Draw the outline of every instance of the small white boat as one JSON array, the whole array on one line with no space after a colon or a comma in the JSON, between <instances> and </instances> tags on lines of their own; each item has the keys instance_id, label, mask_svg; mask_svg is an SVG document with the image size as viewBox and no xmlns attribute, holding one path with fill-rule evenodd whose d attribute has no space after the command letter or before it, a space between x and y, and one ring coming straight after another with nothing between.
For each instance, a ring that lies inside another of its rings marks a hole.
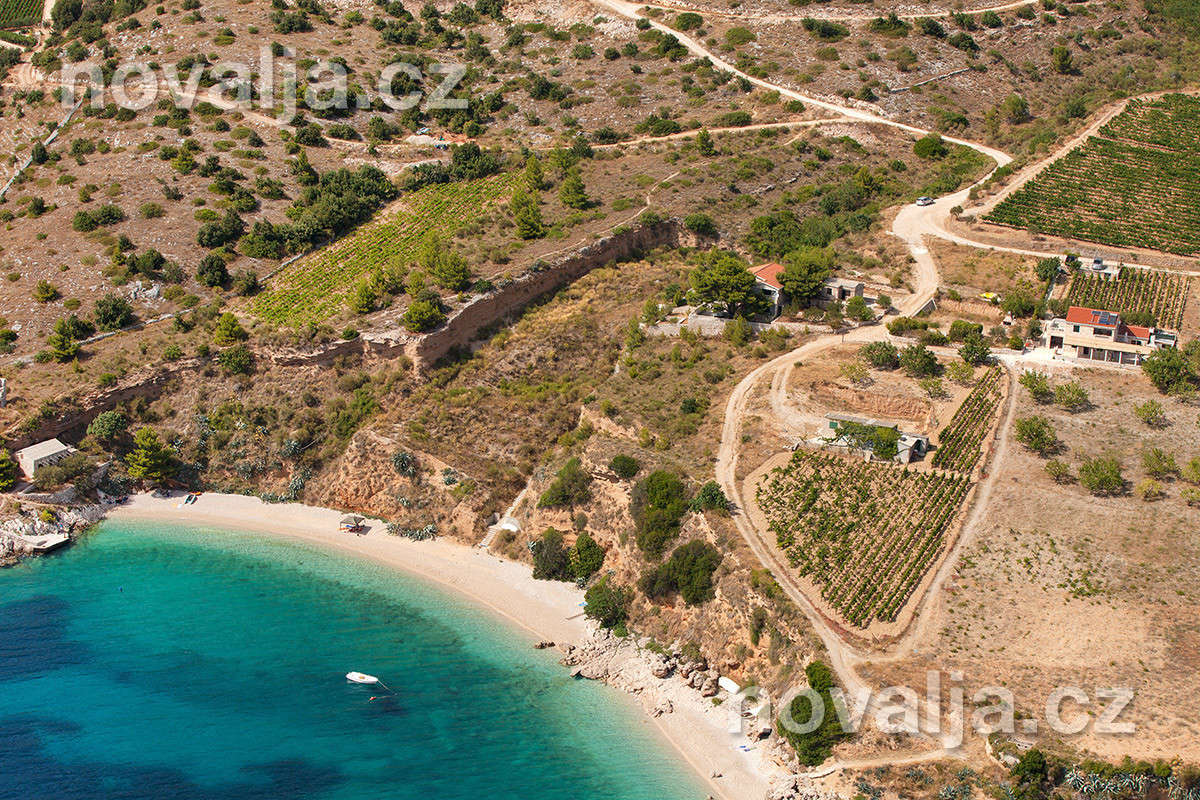
<instances>
[{"instance_id":1,"label":"small white boat","mask_svg":"<svg viewBox=\"0 0 1200 800\"><path fill-rule=\"evenodd\" d=\"M373 685L378 684L379 680L377 677L359 672L353 672L353 671L346 674L346 679L351 682L360 684Z\"/></svg>"}]
</instances>

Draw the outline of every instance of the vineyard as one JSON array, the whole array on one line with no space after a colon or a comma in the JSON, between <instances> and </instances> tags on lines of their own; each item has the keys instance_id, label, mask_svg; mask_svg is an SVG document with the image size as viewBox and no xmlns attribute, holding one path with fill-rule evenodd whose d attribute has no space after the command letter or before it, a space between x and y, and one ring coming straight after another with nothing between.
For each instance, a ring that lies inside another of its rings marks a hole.
<instances>
[{"instance_id":1,"label":"vineyard","mask_svg":"<svg viewBox=\"0 0 1200 800\"><path fill-rule=\"evenodd\" d=\"M1069 304L1113 311L1122 315L1134 313L1147 313L1154 317L1158 326L1178 331L1182 325L1186 300L1190 289L1190 279L1186 276L1157 271L1129 268L1122 268L1118 280L1104 280L1097 276L1077 273L1072 278L1068 294Z\"/></svg>"},{"instance_id":2,"label":"vineyard","mask_svg":"<svg viewBox=\"0 0 1200 800\"><path fill-rule=\"evenodd\" d=\"M1174 94L1150 101L1135 99L1130 101L1123 112L1101 128L1100 135L1106 138L1173 150L1200 151L1200 99L1188 95Z\"/></svg>"},{"instance_id":3,"label":"vineyard","mask_svg":"<svg viewBox=\"0 0 1200 800\"><path fill-rule=\"evenodd\" d=\"M919 472L883 463L865 463L838 455L798 450L786 466L775 468L757 490L757 501L789 562L818 586L825 600L851 623L864 628L876 620L893 621L946 545L947 531L971 484L968 476L949 473Z\"/></svg>"},{"instance_id":4,"label":"vineyard","mask_svg":"<svg viewBox=\"0 0 1200 800\"><path fill-rule=\"evenodd\" d=\"M43 10L43 3L39 0L0 0L0 29L24 27L36 24L40 21Z\"/></svg>"},{"instance_id":5,"label":"vineyard","mask_svg":"<svg viewBox=\"0 0 1200 800\"><path fill-rule=\"evenodd\" d=\"M340 315L345 309L346 297L360 278L382 268L406 268L413 262L420 247L431 234L447 238L482 215L488 207L509 194L515 177L509 173L478 180L431 185L404 196L401 209L288 266L271 281L268 289L255 300L252 307L256 315L275 324L292 325L321 322Z\"/></svg>"},{"instance_id":6,"label":"vineyard","mask_svg":"<svg viewBox=\"0 0 1200 800\"><path fill-rule=\"evenodd\" d=\"M1200 181L1200 101L1173 94L1155 101L1134 101L1087 142L1054 163L999 204L985 219L990 222L1121 247L1142 247L1183 255L1200 253Z\"/></svg>"},{"instance_id":7,"label":"vineyard","mask_svg":"<svg viewBox=\"0 0 1200 800\"><path fill-rule=\"evenodd\" d=\"M1001 388L1001 367L990 367L956 411L949 423L939 434L938 446L932 457L932 465L938 468L966 473L971 473L981 456L983 439L991 428L1002 395Z\"/></svg>"}]
</instances>

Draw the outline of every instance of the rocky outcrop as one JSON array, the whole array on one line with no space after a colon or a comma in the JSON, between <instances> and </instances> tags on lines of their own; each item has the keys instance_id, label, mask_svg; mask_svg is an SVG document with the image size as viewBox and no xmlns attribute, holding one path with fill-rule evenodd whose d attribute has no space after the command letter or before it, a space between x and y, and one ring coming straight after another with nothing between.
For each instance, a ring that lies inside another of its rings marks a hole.
<instances>
[{"instance_id":1,"label":"rocky outcrop","mask_svg":"<svg viewBox=\"0 0 1200 800\"><path fill-rule=\"evenodd\" d=\"M105 507L97 504L71 509L57 509L53 521L47 521L34 514L26 513L0 521L0 565L9 565L35 552L30 541L53 534L75 535L102 519L105 513Z\"/></svg>"}]
</instances>

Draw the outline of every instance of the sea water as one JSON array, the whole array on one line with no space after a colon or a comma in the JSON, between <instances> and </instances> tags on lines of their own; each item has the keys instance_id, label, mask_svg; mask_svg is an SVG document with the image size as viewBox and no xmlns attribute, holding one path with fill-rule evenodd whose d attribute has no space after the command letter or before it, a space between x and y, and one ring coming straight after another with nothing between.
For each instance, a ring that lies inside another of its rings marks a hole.
<instances>
[{"instance_id":1,"label":"sea water","mask_svg":"<svg viewBox=\"0 0 1200 800\"><path fill-rule=\"evenodd\" d=\"M706 795L702 784L623 696L603 685L571 679L550 651L533 651L528 638L487 611L391 568L298 543L237 532L108 521L65 551L0 571L0 799L273 800L277 798L471 800L494 798L597 800L689 800ZM353 669L378 676L396 692L347 683L344 675Z\"/></svg>"}]
</instances>

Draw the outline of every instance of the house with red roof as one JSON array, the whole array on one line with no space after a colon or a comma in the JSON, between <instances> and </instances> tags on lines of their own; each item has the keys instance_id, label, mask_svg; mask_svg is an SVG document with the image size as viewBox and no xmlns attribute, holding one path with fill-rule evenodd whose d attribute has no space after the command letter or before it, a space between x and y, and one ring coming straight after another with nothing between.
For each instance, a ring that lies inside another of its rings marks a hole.
<instances>
[{"instance_id":1,"label":"house with red roof","mask_svg":"<svg viewBox=\"0 0 1200 800\"><path fill-rule=\"evenodd\" d=\"M779 279L780 274L786 268L777 262L768 262L752 270L759 292L767 299L771 309L771 319L779 316L783 308L786 294ZM862 282L835 277L830 277L825 280L814 300L819 305L845 301L854 296L864 296L864 286Z\"/></svg>"},{"instance_id":2,"label":"house with red roof","mask_svg":"<svg viewBox=\"0 0 1200 800\"><path fill-rule=\"evenodd\" d=\"M1176 346L1177 336L1175 332L1154 327L1124 324L1117 312L1071 305L1065 317L1052 320L1046 327L1042 343L1059 354L1081 360L1132 365L1138 365L1149 355L1160 348Z\"/></svg>"}]
</instances>

